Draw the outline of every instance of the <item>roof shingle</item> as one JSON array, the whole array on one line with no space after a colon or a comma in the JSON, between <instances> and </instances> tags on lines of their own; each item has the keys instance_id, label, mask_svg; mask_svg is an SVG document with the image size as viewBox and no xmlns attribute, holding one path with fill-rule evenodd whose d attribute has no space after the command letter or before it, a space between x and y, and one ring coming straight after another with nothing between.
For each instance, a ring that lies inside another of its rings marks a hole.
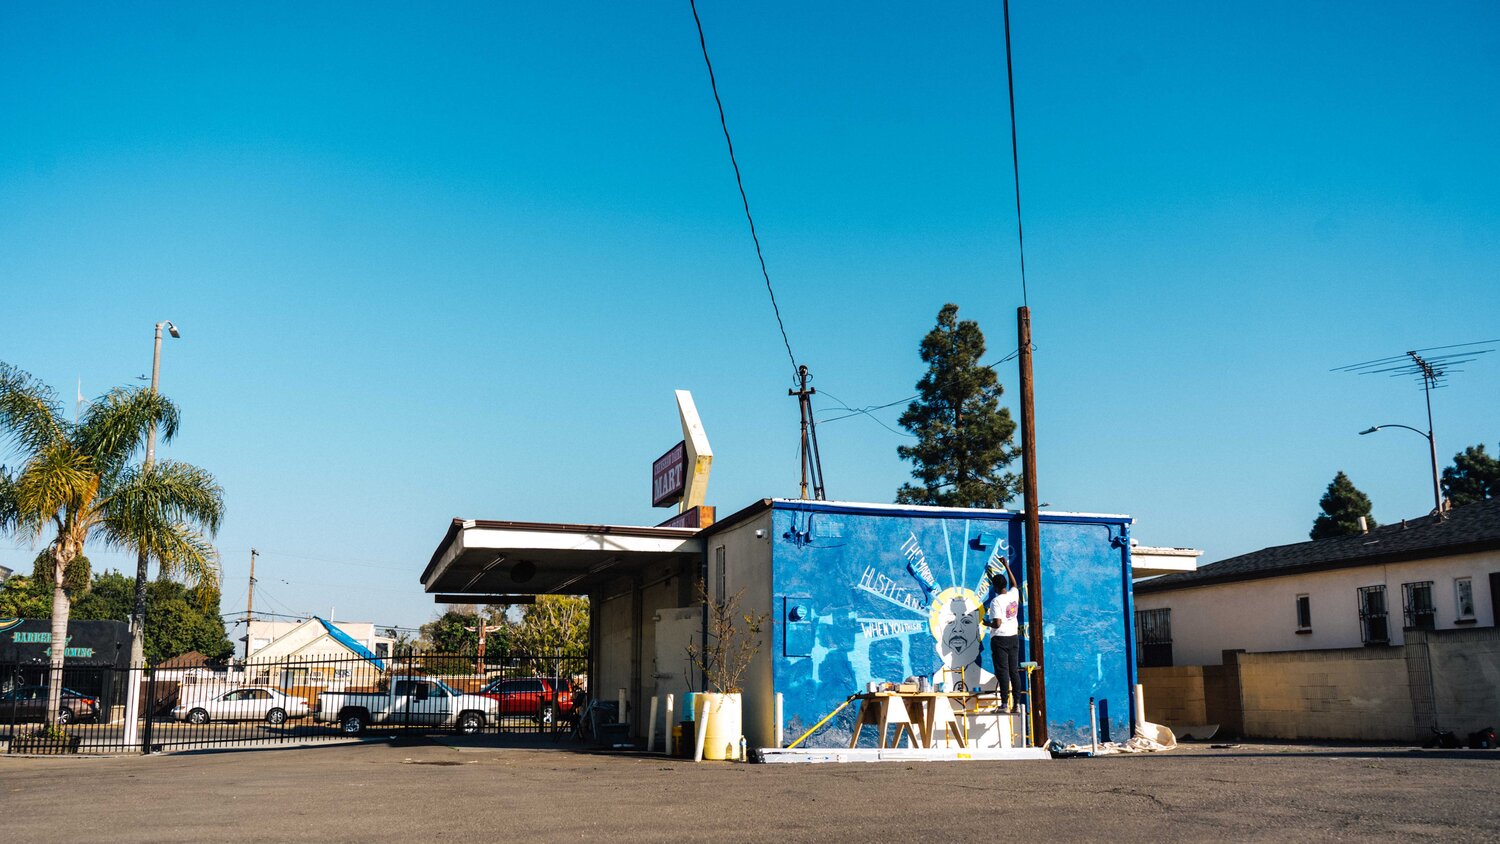
<instances>
[{"instance_id":1,"label":"roof shingle","mask_svg":"<svg viewBox=\"0 0 1500 844\"><path fill-rule=\"evenodd\" d=\"M1500 548L1500 498L1452 509L1444 521L1430 515L1376 528L1368 533L1270 547L1203 566L1194 571L1166 575L1137 583L1133 589L1137 594L1310 572L1455 555Z\"/></svg>"}]
</instances>

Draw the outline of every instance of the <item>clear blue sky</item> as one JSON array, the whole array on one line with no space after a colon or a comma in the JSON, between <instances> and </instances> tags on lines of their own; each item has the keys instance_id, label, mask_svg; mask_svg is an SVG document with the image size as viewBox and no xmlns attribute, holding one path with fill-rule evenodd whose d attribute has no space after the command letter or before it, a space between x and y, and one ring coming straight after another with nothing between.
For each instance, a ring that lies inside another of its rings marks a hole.
<instances>
[{"instance_id":1,"label":"clear blue sky","mask_svg":"<svg viewBox=\"0 0 1500 844\"><path fill-rule=\"evenodd\" d=\"M248 548L261 548L259 607L414 626L434 612L416 579L451 517L655 524L669 513L649 507L649 462L679 438L671 390L692 389L717 455L709 497L725 514L761 497L797 494L796 410L788 370L735 189L687 3L474 4L132 4L0 3L0 358L34 372L71 400L78 378L91 397L149 370L152 323L171 318L185 335L165 346L161 388L182 406L183 432L164 454L210 468L225 485L229 515L221 535L227 611L243 609ZM1202 547L1206 561L1305 538L1323 489L1338 469L1371 495L1382 522L1430 509L1426 443L1402 430L1355 436L1372 423L1424 424L1421 394L1413 383L1328 372L1336 365L1500 334L1500 6L1472 3L1017 3L1012 8L1030 299L1034 311L1041 497L1056 509L1132 514L1141 542ZM922 372L916 345L946 300L982 324L996 359L1013 349L1018 280L1000 3L736 3L703 0L700 10L792 349L814 372L822 414L905 398ZM820 429L830 498L888 502L909 471L894 453L902 437L861 416ZM1437 393L1437 431L1443 460L1468 443L1500 441L1500 353ZM4 544L0 564L26 568L32 552ZM130 566L124 557L95 552L96 565ZM1013 401L1014 364L999 369Z\"/></svg>"}]
</instances>

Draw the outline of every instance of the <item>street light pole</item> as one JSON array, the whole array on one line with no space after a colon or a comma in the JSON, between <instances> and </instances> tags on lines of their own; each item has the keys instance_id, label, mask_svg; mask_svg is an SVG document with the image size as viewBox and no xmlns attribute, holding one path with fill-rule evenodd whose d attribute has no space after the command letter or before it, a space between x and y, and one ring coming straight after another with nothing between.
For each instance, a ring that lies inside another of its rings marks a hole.
<instances>
[{"instance_id":1,"label":"street light pole","mask_svg":"<svg viewBox=\"0 0 1500 844\"><path fill-rule=\"evenodd\" d=\"M144 668L144 620L146 605L146 586L149 558L145 549L139 549L130 628L132 637L130 659L130 669L139 670ZM140 684L144 675L133 675L127 687L124 743L134 743L140 712ZM171 321L163 321L155 324L150 390L153 396L158 393L163 330L164 326L173 338L181 338L179 330ZM154 464L156 432L154 420L148 428L146 451L143 467L148 472Z\"/></svg>"},{"instance_id":2,"label":"street light pole","mask_svg":"<svg viewBox=\"0 0 1500 844\"><path fill-rule=\"evenodd\" d=\"M1425 432L1410 426L1398 424L1390 424L1378 425L1359 432L1360 436L1373 433L1384 428L1400 428L1409 430L1427 439L1430 453L1434 502L1434 512L1441 517L1443 513L1435 438L1431 426L1430 396L1428 402L1429 430Z\"/></svg>"}]
</instances>

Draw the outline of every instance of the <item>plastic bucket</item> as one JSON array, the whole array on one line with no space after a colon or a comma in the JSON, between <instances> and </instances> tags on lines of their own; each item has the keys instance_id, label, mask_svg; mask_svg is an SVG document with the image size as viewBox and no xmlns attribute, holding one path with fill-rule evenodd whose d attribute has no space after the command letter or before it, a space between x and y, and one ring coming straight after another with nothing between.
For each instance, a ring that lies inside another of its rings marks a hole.
<instances>
[{"instance_id":1,"label":"plastic bucket","mask_svg":"<svg viewBox=\"0 0 1500 844\"><path fill-rule=\"evenodd\" d=\"M738 745L742 730L742 703L740 694L701 693L694 697L694 713L696 721L702 721L704 702L712 702L706 726L703 758L713 760L730 760L738 758Z\"/></svg>"}]
</instances>

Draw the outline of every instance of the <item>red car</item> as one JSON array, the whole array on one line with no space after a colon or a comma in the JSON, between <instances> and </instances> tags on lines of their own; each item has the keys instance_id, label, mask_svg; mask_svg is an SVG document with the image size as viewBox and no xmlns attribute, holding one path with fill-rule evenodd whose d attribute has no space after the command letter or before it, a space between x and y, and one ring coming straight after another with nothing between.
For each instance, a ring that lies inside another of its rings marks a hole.
<instances>
[{"instance_id":1,"label":"red car","mask_svg":"<svg viewBox=\"0 0 1500 844\"><path fill-rule=\"evenodd\" d=\"M569 680L560 678L533 677L495 680L481 689L477 694L497 701L499 716L527 716L543 727L551 726L559 716L566 720L571 717L574 709L574 686Z\"/></svg>"}]
</instances>

